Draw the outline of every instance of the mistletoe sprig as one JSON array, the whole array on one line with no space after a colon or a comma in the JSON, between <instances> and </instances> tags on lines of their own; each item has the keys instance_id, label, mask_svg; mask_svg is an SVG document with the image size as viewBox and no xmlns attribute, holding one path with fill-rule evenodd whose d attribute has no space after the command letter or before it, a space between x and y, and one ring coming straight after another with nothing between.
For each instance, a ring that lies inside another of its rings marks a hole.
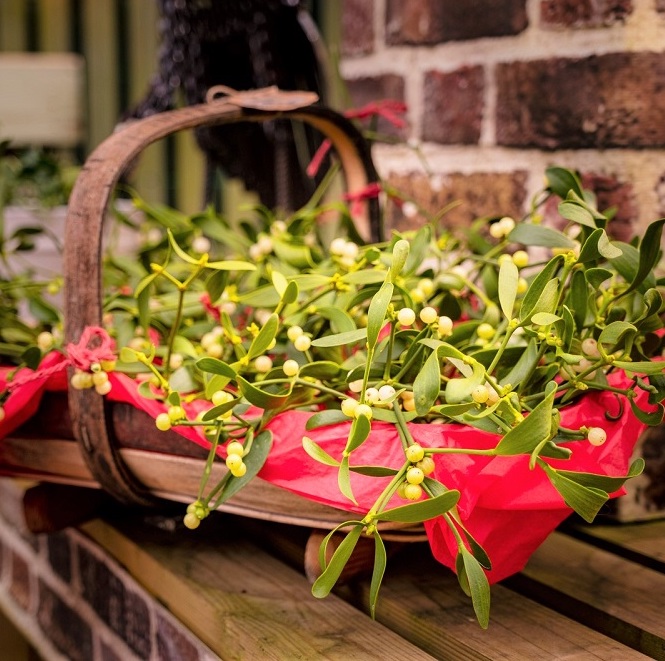
<instances>
[{"instance_id":1,"label":"mistletoe sprig","mask_svg":"<svg viewBox=\"0 0 665 661\"><path fill-rule=\"evenodd\" d=\"M142 394L163 400L168 408L155 421L160 430L182 425L202 428L211 445L197 499L188 508L184 522L191 529L259 472L271 449L270 421L281 412L297 409L311 412L302 449L314 460L337 472L339 489L352 507L357 506L350 476L354 473L381 480L376 501L365 514L346 521L327 536L321 547L321 574L312 588L316 597L329 594L361 535L373 537L376 551L370 594L373 613L387 560L381 533L383 522L411 524L442 516L457 543L457 574L482 626L488 626L489 587L485 571L491 569L491 559L464 526L456 509L461 493L435 478L436 459L452 453L527 457L531 470L542 471L571 508L591 522L611 494L643 469L636 460L624 477L610 477L561 469L558 461L571 458L577 443L603 444L607 435L601 426L567 429L560 425L560 410L590 391L609 391L646 425L663 421L665 390L662 356L662 283L655 274L664 219L651 224L640 241L616 242L607 234L608 215L600 211L573 171L550 168L547 187L524 219L482 218L461 234L446 231L437 218L417 230L396 233L385 243L363 244L346 215L330 237L317 219L324 209L309 207L283 221L261 208L258 227L248 222L233 224L209 210L190 219L140 203L162 232L152 236L142 254L143 273L119 262L114 266L136 281L134 298L120 293L108 299L108 318L124 347L117 368L140 377ZM497 434L492 448L423 447L412 439L411 424L444 421ZM395 425L404 453L401 465L361 465L355 460L377 422ZM340 456L332 456L314 440L317 427L347 423L348 438ZM551 196L559 196L559 213L567 223L563 231L544 225L539 212ZM208 485L214 462L222 456L229 470L218 484ZM344 539L328 561L326 551L333 533L345 531ZM621 369L629 378L627 387L617 388L607 376ZM199 415L188 414L190 405L198 405Z\"/></svg>"}]
</instances>

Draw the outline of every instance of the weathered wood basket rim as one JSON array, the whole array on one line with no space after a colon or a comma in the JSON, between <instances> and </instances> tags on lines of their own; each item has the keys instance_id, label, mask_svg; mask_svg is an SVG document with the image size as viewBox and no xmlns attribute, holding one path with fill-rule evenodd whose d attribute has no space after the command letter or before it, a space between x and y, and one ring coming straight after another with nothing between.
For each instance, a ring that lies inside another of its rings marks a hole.
<instances>
[{"instance_id":1,"label":"weathered wood basket rim","mask_svg":"<svg viewBox=\"0 0 665 661\"><path fill-rule=\"evenodd\" d=\"M353 124L340 114L326 107L315 105L301 106L312 99L297 92L292 93L269 89L254 95L243 93L217 101L158 114L127 124L100 144L86 161L71 195L66 223L64 265L65 275L65 336L67 342L78 341L85 326L100 326L102 311L101 259L102 227L113 190L123 172L147 146L167 136L182 130L240 122L262 122L279 119L303 121L320 131L332 144L341 162L348 194L357 194L377 179L368 144ZM110 417L103 399L93 391L69 389L69 411L75 436L86 463L94 477L105 490L122 502L149 505L154 503L156 497L134 474L123 459L114 440ZM362 213L375 239L379 232L378 202L372 199L362 202Z\"/></svg>"}]
</instances>

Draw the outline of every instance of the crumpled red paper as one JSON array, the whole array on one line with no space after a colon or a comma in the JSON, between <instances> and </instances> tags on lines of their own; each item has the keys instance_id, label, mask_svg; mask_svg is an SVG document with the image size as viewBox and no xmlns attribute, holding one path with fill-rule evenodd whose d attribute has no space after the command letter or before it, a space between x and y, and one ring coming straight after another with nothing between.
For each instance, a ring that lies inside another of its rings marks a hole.
<instances>
[{"instance_id":1,"label":"crumpled red paper","mask_svg":"<svg viewBox=\"0 0 665 661\"><path fill-rule=\"evenodd\" d=\"M496 582L522 569L531 554L571 511L541 469L529 470L528 457L491 457L462 454L435 455L435 477L448 487L462 492L457 509L462 523L487 552L494 567L487 575L491 582ZM268 425L274 436L273 449L258 477L305 498L362 515L372 506L389 479L352 474L351 480L357 506L345 498L338 489L336 468L318 463L303 451L302 438L307 435L331 455L340 458L348 436L349 424L345 423L307 431L305 427L310 413L290 411L275 416ZM607 392L589 392L578 402L561 410L561 425L575 429L583 425L604 427L608 441L598 448L583 440L568 443L574 454L570 460L548 460L554 467L613 476L626 475L634 446L645 425L636 418L627 403L619 419L609 422L605 412L617 413L620 407L616 396ZM14 387L4 406L6 416L0 423L0 439L16 429L34 414L44 391L67 389L66 357L54 352L45 357L38 371L21 370L14 376L23 383ZM426 447L491 448L499 441L495 435L457 424L417 424L409 423L415 441ZM378 465L400 467L405 458L395 426L374 421L369 439L353 453L353 465ZM112 389L106 398L130 404L154 417L165 410L163 403L140 396L135 381L123 374L111 372ZM434 556L443 564L454 569L457 544L446 523L440 518L424 523ZM201 446L209 447L208 442L198 428L175 426L173 430ZM630 380L618 371L609 376L610 385L625 387ZM199 401L189 405L191 416L210 404ZM4 388L10 369L0 369L0 389ZM643 405L648 395L643 392L638 395L638 402ZM391 506L404 503L396 497Z\"/></svg>"}]
</instances>

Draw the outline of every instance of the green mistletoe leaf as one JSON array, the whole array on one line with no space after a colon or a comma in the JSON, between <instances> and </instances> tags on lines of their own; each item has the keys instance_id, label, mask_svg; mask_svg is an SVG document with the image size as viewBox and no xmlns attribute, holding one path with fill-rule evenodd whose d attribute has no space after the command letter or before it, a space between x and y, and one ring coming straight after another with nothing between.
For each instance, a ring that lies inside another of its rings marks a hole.
<instances>
[{"instance_id":1,"label":"green mistletoe leaf","mask_svg":"<svg viewBox=\"0 0 665 661\"><path fill-rule=\"evenodd\" d=\"M539 312L534 314L531 319L531 323L538 326L547 326L557 322L563 318L559 316L548 312Z\"/></svg>"},{"instance_id":2,"label":"green mistletoe leaf","mask_svg":"<svg viewBox=\"0 0 665 661\"><path fill-rule=\"evenodd\" d=\"M457 490L450 490L438 496L377 513L374 518L381 521L389 521L407 523L419 523L436 517L447 512L456 505L460 497L460 492Z\"/></svg>"},{"instance_id":3,"label":"green mistletoe leaf","mask_svg":"<svg viewBox=\"0 0 665 661\"><path fill-rule=\"evenodd\" d=\"M439 396L441 385L441 378L438 352L435 349L430 355L414 380L413 389L415 405L417 414L423 416L427 414L435 403Z\"/></svg>"},{"instance_id":4,"label":"green mistletoe leaf","mask_svg":"<svg viewBox=\"0 0 665 661\"><path fill-rule=\"evenodd\" d=\"M519 279L519 270L512 260L504 260L501 264L498 277L498 292L501 309L509 322L512 318L514 306L517 294Z\"/></svg>"},{"instance_id":5,"label":"green mistletoe leaf","mask_svg":"<svg viewBox=\"0 0 665 661\"><path fill-rule=\"evenodd\" d=\"M247 468L246 473L241 477L234 477L227 481L220 496L214 503L218 505L228 500L253 479L263 467L272 447L273 441L273 433L269 430L263 430L253 440L250 451L242 458Z\"/></svg>"},{"instance_id":6,"label":"green mistletoe leaf","mask_svg":"<svg viewBox=\"0 0 665 661\"><path fill-rule=\"evenodd\" d=\"M641 409L633 399L629 399L633 414L643 423L652 426L656 426L662 423L665 412L665 408L661 403L657 403L655 411L645 411Z\"/></svg>"},{"instance_id":7,"label":"green mistletoe leaf","mask_svg":"<svg viewBox=\"0 0 665 661\"><path fill-rule=\"evenodd\" d=\"M488 579L481 565L475 557L464 547L460 547L456 563L456 567L459 583L465 593L471 597L474 610L478 622L483 629L487 629L489 625L489 621L491 594Z\"/></svg>"},{"instance_id":8,"label":"green mistletoe leaf","mask_svg":"<svg viewBox=\"0 0 665 661\"><path fill-rule=\"evenodd\" d=\"M299 377L303 378L307 377L311 377L324 380L329 379L333 379L338 376L341 371L341 367L337 363L330 361L314 361L316 362L307 363L300 368L299 373Z\"/></svg>"},{"instance_id":9,"label":"green mistletoe leaf","mask_svg":"<svg viewBox=\"0 0 665 661\"><path fill-rule=\"evenodd\" d=\"M377 530L373 534L375 545L374 565L371 579L369 599L370 607L370 616L375 619L377 599L380 587L384 576L387 563L387 555L385 546Z\"/></svg>"},{"instance_id":10,"label":"green mistletoe leaf","mask_svg":"<svg viewBox=\"0 0 665 661\"><path fill-rule=\"evenodd\" d=\"M401 273L404 267L409 254L410 248L409 242L403 239L400 239L394 244L392 252L392 260L388 276L386 282L394 283L396 279Z\"/></svg>"},{"instance_id":11,"label":"green mistletoe leaf","mask_svg":"<svg viewBox=\"0 0 665 661\"><path fill-rule=\"evenodd\" d=\"M609 498L608 493L601 489L594 487L588 487L573 480L543 462L540 464L544 469L550 481L563 498L565 503L581 516L586 521L591 523Z\"/></svg>"},{"instance_id":12,"label":"green mistletoe leaf","mask_svg":"<svg viewBox=\"0 0 665 661\"><path fill-rule=\"evenodd\" d=\"M358 448L368 437L371 430L371 423L368 417L361 415L353 420L346 445L345 452L349 453Z\"/></svg>"},{"instance_id":13,"label":"green mistletoe leaf","mask_svg":"<svg viewBox=\"0 0 665 661\"><path fill-rule=\"evenodd\" d=\"M367 333L367 343L370 350L376 346L380 332L384 325L387 310L393 295L394 285L390 282L384 282L379 290L372 299L368 310Z\"/></svg>"},{"instance_id":14,"label":"green mistletoe leaf","mask_svg":"<svg viewBox=\"0 0 665 661\"><path fill-rule=\"evenodd\" d=\"M351 530L340 543L323 572L317 579L312 586L312 593L314 597L321 598L326 597L330 592L339 578L357 543L364 526L360 523L353 526Z\"/></svg>"},{"instance_id":15,"label":"green mistletoe leaf","mask_svg":"<svg viewBox=\"0 0 665 661\"><path fill-rule=\"evenodd\" d=\"M624 295L640 287L649 278L653 279L653 270L659 260L661 253L661 238L663 226L665 223L665 218L653 222L649 225L640 243L638 267L634 277L628 289L621 294Z\"/></svg>"},{"instance_id":16,"label":"green mistletoe leaf","mask_svg":"<svg viewBox=\"0 0 665 661\"><path fill-rule=\"evenodd\" d=\"M633 325L627 322L621 321L616 321L609 324L603 329L598 338L598 342L609 347L613 347L630 342L637 333L637 328Z\"/></svg>"},{"instance_id":17,"label":"green mistletoe leaf","mask_svg":"<svg viewBox=\"0 0 665 661\"><path fill-rule=\"evenodd\" d=\"M337 424L344 422L348 422L349 418L341 411L337 409L328 409L316 413L309 417L306 423L306 429L309 430L325 426Z\"/></svg>"},{"instance_id":18,"label":"green mistletoe leaf","mask_svg":"<svg viewBox=\"0 0 665 661\"><path fill-rule=\"evenodd\" d=\"M290 394L280 395L269 393L255 386L240 375L236 375L235 378L242 395L252 404L265 410L278 409L284 406L289 400Z\"/></svg>"},{"instance_id":19,"label":"green mistletoe leaf","mask_svg":"<svg viewBox=\"0 0 665 661\"><path fill-rule=\"evenodd\" d=\"M350 344L354 344L367 338L367 328L362 328L356 330L324 336L313 340L311 344L316 347L330 347L341 346Z\"/></svg>"},{"instance_id":20,"label":"green mistletoe leaf","mask_svg":"<svg viewBox=\"0 0 665 661\"><path fill-rule=\"evenodd\" d=\"M568 169L554 166L546 169L546 174L549 190L564 200L567 198L569 191L574 191L579 198L584 198L584 193L583 188L580 180L576 173Z\"/></svg>"},{"instance_id":21,"label":"green mistletoe leaf","mask_svg":"<svg viewBox=\"0 0 665 661\"><path fill-rule=\"evenodd\" d=\"M622 253L620 248L612 244L605 230L600 227L589 235L582 248L578 259L578 263L583 263L597 260L601 258L611 259L620 257Z\"/></svg>"},{"instance_id":22,"label":"green mistletoe leaf","mask_svg":"<svg viewBox=\"0 0 665 661\"><path fill-rule=\"evenodd\" d=\"M528 414L524 420L505 434L494 450L494 454L502 456L516 455L532 452L538 445L552 437L552 414L554 398L556 391L556 383L550 382L547 389L548 393L544 399Z\"/></svg>"},{"instance_id":23,"label":"green mistletoe leaf","mask_svg":"<svg viewBox=\"0 0 665 661\"><path fill-rule=\"evenodd\" d=\"M327 306L323 306L318 308L317 309L317 314L324 318L329 320L332 331L336 333L351 332L355 331L357 328L353 319L349 313L344 310L337 307Z\"/></svg>"},{"instance_id":24,"label":"green mistletoe leaf","mask_svg":"<svg viewBox=\"0 0 665 661\"><path fill-rule=\"evenodd\" d=\"M553 313L557 306L558 298L558 292L559 280L556 278L547 282L542 289L538 298L531 308L527 312L523 306L520 315L520 320L524 323L528 323L534 314L543 313ZM530 288L527 293L532 290Z\"/></svg>"},{"instance_id":25,"label":"green mistletoe leaf","mask_svg":"<svg viewBox=\"0 0 665 661\"><path fill-rule=\"evenodd\" d=\"M587 209L574 201L563 201L558 206L558 210L561 216L576 223L592 228L596 228L596 225L593 214Z\"/></svg>"},{"instance_id":26,"label":"green mistletoe leaf","mask_svg":"<svg viewBox=\"0 0 665 661\"><path fill-rule=\"evenodd\" d=\"M201 371L226 377L230 379L235 379L236 373L232 367L223 361L216 358L208 357L203 357L196 361L195 365Z\"/></svg>"},{"instance_id":27,"label":"green mistletoe leaf","mask_svg":"<svg viewBox=\"0 0 665 661\"><path fill-rule=\"evenodd\" d=\"M302 440L303 448L308 455L316 461L325 465L339 468L340 462L336 460L311 439L305 435Z\"/></svg>"},{"instance_id":28,"label":"green mistletoe leaf","mask_svg":"<svg viewBox=\"0 0 665 661\"><path fill-rule=\"evenodd\" d=\"M349 459L348 455L343 457L338 469L338 487L341 493L353 503L358 504L353 493L350 480L350 472Z\"/></svg>"},{"instance_id":29,"label":"green mistletoe leaf","mask_svg":"<svg viewBox=\"0 0 665 661\"><path fill-rule=\"evenodd\" d=\"M653 272L649 271L644 273L642 264L646 263L647 248L644 249L644 259L642 256L642 251L627 243L615 241L613 244L621 249L622 255L611 260L611 266L629 283L629 287L620 295L622 296L637 289L641 291L655 287L656 281ZM646 241L646 234L642 244ZM651 237L652 242L655 237Z\"/></svg>"},{"instance_id":30,"label":"green mistletoe leaf","mask_svg":"<svg viewBox=\"0 0 665 661\"><path fill-rule=\"evenodd\" d=\"M252 271L256 270L256 266L248 262L237 260L226 260L222 261L206 262L205 267L221 271ZM195 263L199 263L197 259Z\"/></svg>"},{"instance_id":31,"label":"green mistletoe leaf","mask_svg":"<svg viewBox=\"0 0 665 661\"><path fill-rule=\"evenodd\" d=\"M572 249L576 244L568 237L560 231L541 225L536 225L528 223L519 223L515 227L508 235L508 239L513 242L520 243L529 246L555 247Z\"/></svg>"},{"instance_id":32,"label":"green mistletoe leaf","mask_svg":"<svg viewBox=\"0 0 665 661\"><path fill-rule=\"evenodd\" d=\"M205 287L210 299L210 302L214 304L221 296L227 284L229 275L228 271L216 271L206 280Z\"/></svg>"},{"instance_id":33,"label":"green mistletoe leaf","mask_svg":"<svg viewBox=\"0 0 665 661\"><path fill-rule=\"evenodd\" d=\"M534 309L541 296L546 286L552 280L562 264L564 260L563 256L557 255L551 259L548 263L538 274L531 283L522 301L520 312L520 320L523 321L529 318L530 314L536 311L554 311L552 310Z\"/></svg>"},{"instance_id":34,"label":"green mistletoe leaf","mask_svg":"<svg viewBox=\"0 0 665 661\"><path fill-rule=\"evenodd\" d=\"M273 313L268 318L251 344L248 351L248 359L251 360L265 353L272 343L276 336L279 325L279 319L277 314Z\"/></svg>"},{"instance_id":35,"label":"green mistletoe leaf","mask_svg":"<svg viewBox=\"0 0 665 661\"><path fill-rule=\"evenodd\" d=\"M608 493L612 493L621 488L628 479L638 476L643 472L645 465L644 459L638 458L631 463L628 473L624 476L619 476L615 477L588 473L560 470L556 471L561 475L583 486L602 490Z\"/></svg>"}]
</instances>

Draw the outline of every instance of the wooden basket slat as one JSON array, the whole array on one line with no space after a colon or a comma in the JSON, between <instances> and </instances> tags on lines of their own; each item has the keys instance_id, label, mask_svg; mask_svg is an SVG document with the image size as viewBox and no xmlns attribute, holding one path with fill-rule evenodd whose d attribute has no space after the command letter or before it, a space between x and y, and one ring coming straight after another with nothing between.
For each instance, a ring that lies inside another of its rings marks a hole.
<instances>
[{"instance_id":1,"label":"wooden basket slat","mask_svg":"<svg viewBox=\"0 0 665 661\"><path fill-rule=\"evenodd\" d=\"M308 123L321 131L331 142L341 161L348 193L360 193L376 176L367 144L352 124L342 116L325 108L312 106L301 108L302 96L295 92L292 101L289 94L266 89L255 94L240 93L239 107L233 100L217 101L159 114L131 123L102 143L89 157L78 178L70 199L65 238L65 335L68 341L77 341L86 326L100 326L102 311L101 258L102 227L112 192L122 173L146 147L160 139L185 129L243 121L262 122L278 119L296 120ZM113 436L105 402L93 390L72 390L69 394L69 410L75 435L90 470L106 490L120 500L150 505L154 497L123 463ZM378 228L378 208L375 199L364 203L364 211L373 230Z\"/></svg>"}]
</instances>

